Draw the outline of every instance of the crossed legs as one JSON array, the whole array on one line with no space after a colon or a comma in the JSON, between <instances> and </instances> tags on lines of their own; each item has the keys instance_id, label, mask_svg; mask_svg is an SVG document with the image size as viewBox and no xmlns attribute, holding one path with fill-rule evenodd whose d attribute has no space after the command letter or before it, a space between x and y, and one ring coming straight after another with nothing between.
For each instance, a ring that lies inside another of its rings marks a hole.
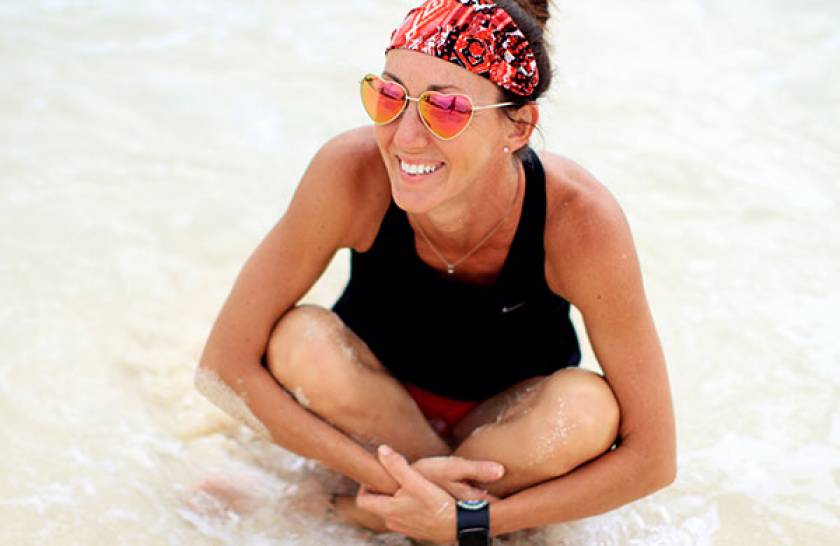
<instances>
[{"instance_id":1,"label":"crossed legs","mask_svg":"<svg viewBox=\"0 0 840 546\"><path fill-rule=\"evenodd\" d=\"M474 409L456 427L448 442L437 435L407 392L385 369L366 345L331 310L308 305L296 307L285 314L274 328L267 349L267 360L270 372L302 405L366 447L386 443L404 455L409 461L437 455L455 455L469 459L497 461L505 466L506 474L500 481L479 485L493 495L504 497L529 486L562 475L606 451L617 437L620 410L610 387L599 374L575 368L562 369L549 376L531 378L485 401Z\"/></svg>"}]
</instances>

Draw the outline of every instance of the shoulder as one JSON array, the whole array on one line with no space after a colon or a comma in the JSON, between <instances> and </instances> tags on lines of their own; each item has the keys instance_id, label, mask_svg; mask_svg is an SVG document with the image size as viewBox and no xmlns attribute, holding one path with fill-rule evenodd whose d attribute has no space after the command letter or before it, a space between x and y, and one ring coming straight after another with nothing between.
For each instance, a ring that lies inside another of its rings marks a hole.
<instances>
[{"instance_id":1,"label":"shoulder","mask_svg":"<svg viewBox=\"0 0 840 546\"><path fill-rule=\"evenodd\" d=\"M343 182L346 190L364 192L370 186L370 181L379 175L386 174L373 133L372 127L362 126L345 131L333 137L321 146L313 160L313 165L316 161L320 167L325 168L331 171L334 179Z\"/></svg>"},{"instance_id":2,"label":"shoulder","mask_svg":"<svg viewBox=\"0 0 840 546\"><path fill-rule=\"evenodd\" d=\"M390 200L390 185L371 126L362 126L345 131L333 137L321 146L311 161L304 179L311 173L311 178L316 179L318 187L314 193L341 209L342 216L352 220L345 241L345 246L360 249L370 244Z\"/></svg>"},{"instance_id":3,"label":"shoulder","mask_svg":"<svg viewBox=\"0 0 840 546\"><path fill-rule=\"evenodd\" d=\"M586 169L576 162L564 156L549 152L540 152L539 156L546 173L546 193L547 201L545 230L546 278L550 288L573 303L586 298L585 292L599 281L615 281L615 275L636 275L637 266L635 249L629 224L622 208L612 193ZM622 264L627 267L615 267Z\"/></svg>"},{"instance_id":4,"label":"shoulder","mask_svg":"<svg viewBox=\"0 0 840 546\"><path fill-rule=\"evenodd\" d=\"M332 153L340 155L351 160L355 157L361 160L365 155L374 154L378 155L378 148L374 137L373 128L370 126L361 126L347 130L332 137L322 146L320 152ZM365 164L361 161L355 161L349 164L355 166Z\"/></svg>"}]
</instances>

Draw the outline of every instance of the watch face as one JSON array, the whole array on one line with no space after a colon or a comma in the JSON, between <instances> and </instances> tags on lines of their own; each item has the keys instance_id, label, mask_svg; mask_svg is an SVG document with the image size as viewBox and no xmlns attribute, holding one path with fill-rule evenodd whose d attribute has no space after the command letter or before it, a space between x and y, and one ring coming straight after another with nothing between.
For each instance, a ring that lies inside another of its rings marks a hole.
<instances>
[{"instance_id":1,"label":"watch face","mask_svg":"<svg viewBox=\"0 0 840 546\"><path fill-rule=\"evenodd\" d=\"M457 500L457 505L462 508L468 510L480 510L489 504L487 500Z\"/></svg>"},{"instance_id":2,"label":"watch face","mask_svg":"<svg viewBox=\"0 0 840 546\"><path fill-rule=\"evenodd\" d=\"M458 546L489 546L489 540L488 531L485 529L464 529L458 533Z\"/></svg>"}]
</instances>

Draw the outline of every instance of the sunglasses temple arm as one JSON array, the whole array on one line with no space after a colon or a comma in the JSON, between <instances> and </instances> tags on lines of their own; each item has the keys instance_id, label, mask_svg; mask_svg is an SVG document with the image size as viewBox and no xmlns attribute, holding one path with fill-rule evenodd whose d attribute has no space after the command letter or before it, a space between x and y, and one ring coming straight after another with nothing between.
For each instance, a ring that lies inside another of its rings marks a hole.
<instances>
[{"instance_id":1,"label":"sunglasses temple arm","mask_svg":"<svg viewBox=\"0 0 840 546\"><path fill-rule=\"evenodd\" d=\"M515 103L511 102L505 102L503 103L494 104L490 105L478 106L473 107L473 110L476 111L495 108L499 108L501 107L515 105Z\"/></svg>"}]
</instances>

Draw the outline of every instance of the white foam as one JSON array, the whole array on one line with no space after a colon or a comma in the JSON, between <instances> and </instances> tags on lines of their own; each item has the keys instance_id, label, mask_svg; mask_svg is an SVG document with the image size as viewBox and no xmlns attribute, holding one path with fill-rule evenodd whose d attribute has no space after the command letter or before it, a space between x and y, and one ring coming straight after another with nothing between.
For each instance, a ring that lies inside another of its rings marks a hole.
<instances>
[{"instance_id":1,"label":"white foam","mask_svg":"<svg viewBox=\"0 0 840 546\"><path fill-rule=\"evenodd\" d=\"M343 357L350 361L363 365L356 350L349 340L351 333L336 317L331 317L326 313L319 312L316 314L310 314L304 310L306 322L303 331L302 337L307 341L311 343L327 343L338 350ZM307 304L301 308L309 307Z\"/></svg>"},{"instance_id":2,"label":"white foam","mask_svg":"<svg viewBox=\"0 0 840 546\"><path fill-rule=\"evenodd\" d=\"M270 439L271 435L267 428L253 413L248 406L244 398L239 396L212 371L199 366L196 372L194 382L196 389L217 406L228 414L249 427L260 437Z\"/></svg>"}]
</instances>

